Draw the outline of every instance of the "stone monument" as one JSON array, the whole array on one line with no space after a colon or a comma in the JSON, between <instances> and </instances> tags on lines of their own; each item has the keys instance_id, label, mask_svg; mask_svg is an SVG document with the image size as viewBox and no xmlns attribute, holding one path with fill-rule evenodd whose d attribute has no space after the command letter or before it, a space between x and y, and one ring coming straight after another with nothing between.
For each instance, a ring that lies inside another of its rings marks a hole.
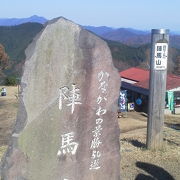
<instances>
[{"instance_id":1,"label":"stone monument","mask_svg":"<svg viewBox=\"0 0 180 180\"><path fill-rule=\"evenodd\" d=\"M2 180L120 180L120 163L119 130L117 118L117 101L119 93L120 83L119 75L116 69L114 68L110 51L107 45L103 40L70 21L63 18L58 18L48 23L41 33L40 32L26 50L26 61L24 69L24 73L21 82L21 90L20 105L17 119L9 147L2 161L1 168Z\"/></svg>"}]
</instances>

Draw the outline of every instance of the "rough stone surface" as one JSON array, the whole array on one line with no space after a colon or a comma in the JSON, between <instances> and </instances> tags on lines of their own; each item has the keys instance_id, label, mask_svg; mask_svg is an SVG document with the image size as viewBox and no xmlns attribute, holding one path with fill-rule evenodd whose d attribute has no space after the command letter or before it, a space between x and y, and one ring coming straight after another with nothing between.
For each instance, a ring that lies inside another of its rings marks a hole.
<instances>
[{"instance_id":1,"label":"rough stone surface","mask_svg":"<svg viewBox=\"0 0 180 180\"><path fill-rule=\"evenodd\" d=\"M117 108L117 101L120 85L120 79L118 73L113 66L111 54L109 49L104 41L70 21L60 18L46 25L44 29L25 51L27 57L21 84L22 92L21 91L20 105L17 120L8 150L2 161L1 172L3 180L100 180L119 180L120 176L119 135L119 129L116 116ZM62 109L59 109L59 100L60 94L59 89L66 86L71 90L74 83L79 90L81 104L75 104L74 112L71 114L71 106L67 106L64 99ZM63 143L63 139L62 135L66 135L71 132L75 133L70 141L78 144L77 150L74 155L66 152L64 155L57 155ZM102 154L96 154L96 160L99 159L99 169L90 169L93 159L93 150ZM92 148L92 142L96 135L102 143L95 149ZM103 83L103 77L108 86L103 94L99 84ZM96 127L102 128L97 135L93 133ZM101 118L103 119L99 127L96 123L96 119ZM102 108L99 115L95 114L100 106ZM98 74L102 71L104 76L98 78ZM104 98L101 103L98 99L99 95ZM109 73L109 77L106 78L105 72Z\"/></svg>"}]
</instances>

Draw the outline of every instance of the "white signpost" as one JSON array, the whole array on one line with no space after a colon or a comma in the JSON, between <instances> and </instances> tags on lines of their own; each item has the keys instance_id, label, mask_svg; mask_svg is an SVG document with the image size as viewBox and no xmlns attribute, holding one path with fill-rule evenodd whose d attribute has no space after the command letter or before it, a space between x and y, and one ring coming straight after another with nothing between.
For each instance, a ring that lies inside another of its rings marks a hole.
<instances>
[{"instance_id":1,"label":"white signpost","mask_svg":"<svg viewBox=\"0 0 180 180\"><path fill-rule=\"evenodd\" d=\"M166 43L156 43L155 46L155 54L154 61L155 59L154 68L156 70L165 70L167 69L168 49L168 44Z\"/></svg>"}]
</instances>

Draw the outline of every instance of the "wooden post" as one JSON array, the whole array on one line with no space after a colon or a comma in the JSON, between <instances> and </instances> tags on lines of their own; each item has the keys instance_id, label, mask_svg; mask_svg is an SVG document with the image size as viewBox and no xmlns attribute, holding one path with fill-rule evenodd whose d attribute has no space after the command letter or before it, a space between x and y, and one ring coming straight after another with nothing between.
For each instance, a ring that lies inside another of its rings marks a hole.
<instances>
[{"instance_id":1,"label":"wooden post","mask_svg":"<svg viewBox=\"0 0 180 180\"><path fill-rule=\"evenodd\" d=\"M149 91L150 89L149 98L148 114L147 135L147 140L146 144L148 149L152 149L156 150L162 148L163 140L163 136L164 116L165 100L166 84L167 68L168 50L169 34L169 30L163 29L152 29L151 36L151 53L150 72Z\"/></svg>"}]
</instances>

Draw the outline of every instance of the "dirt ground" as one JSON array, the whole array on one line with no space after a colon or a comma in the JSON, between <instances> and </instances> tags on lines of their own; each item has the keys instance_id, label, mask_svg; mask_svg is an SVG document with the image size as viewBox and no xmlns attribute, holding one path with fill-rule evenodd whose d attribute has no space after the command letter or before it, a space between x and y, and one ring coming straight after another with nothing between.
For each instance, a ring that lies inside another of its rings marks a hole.
<instances>
[{"instance_id":1,"label":"dirt ground","mask_svg":"<svg viewBox=\"0 0 180 180\"><path fill-rule=\"evenodd\" d=\"M121 167L120 171L122 180L180 180L180 131L173 128L176 127L179 129L180 121L180 115L170 115L165 117L164 140L164 148L158 151L154 151L146 150L145 144L146 142L146 135L147 115L143 113L132 112L128 112L126 116L118 119L121 131L120 137L121 151ZM0 160L6 149L9 139L16 117L18 105L18 87L7 87L7 96L5 97L0 96Z\"/></svg>"},{"instance_id":2,"label":"dirt ground","mask_svg":"<svg viewBox=\"0 0 180 180\"><path fill-rule=\"evenodd\" d=\"M16 119L17 110L18 106L18 89L15 85L15 87L6 87L7 92L7 96L0 96L0 159L7 146L12 130L14 123ZM0 86L0 90L2 87L3 86Z\"/></svg>"},{"instance_id":3,"label":"dirt ground","mask_svg":"<svg viewBox=\"0 0 180 180\"><path fill-rule=\"evenodd\" d=\"M146 131L147 119L146 114L142 113L133 112L129 112L125 117L119 118L119 123L121 131L120 137L121 151L121 176L123 180L180 180L180 131L178 130L180 123L180 115L171 115L165 116L164 139L164 146L162 150L156 151L151 151L146 149ZM174 126L177 130L173 129Z\"/></svg>"}]
</instances>

